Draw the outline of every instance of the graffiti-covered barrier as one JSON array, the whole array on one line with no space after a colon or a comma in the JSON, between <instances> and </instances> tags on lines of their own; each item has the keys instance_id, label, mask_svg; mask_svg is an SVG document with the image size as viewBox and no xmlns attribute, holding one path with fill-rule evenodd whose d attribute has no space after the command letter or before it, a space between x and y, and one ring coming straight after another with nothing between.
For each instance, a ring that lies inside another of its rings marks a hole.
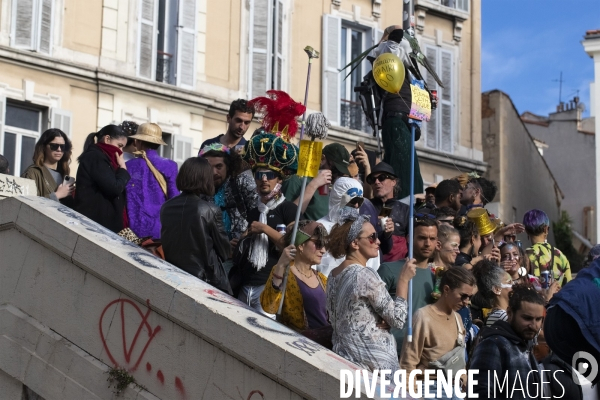
<instances>
[{"instance_id":1,"label":"graffiti-covered barrier","mask_svg":"<svg viewBox=\"0 0 600 400\"><path fill-rule=\"evenodd\" d=\"M86 399L201 399L270 400L310 398L332 399L340 397L339 370L357 368L352 364L272 320L257 314L243 304L121 238L60 204L44 198L19 196L0 201L0 391L2 400L21 399L24 392L40 396L46 400Z\"/></svg>"}]
</instances>

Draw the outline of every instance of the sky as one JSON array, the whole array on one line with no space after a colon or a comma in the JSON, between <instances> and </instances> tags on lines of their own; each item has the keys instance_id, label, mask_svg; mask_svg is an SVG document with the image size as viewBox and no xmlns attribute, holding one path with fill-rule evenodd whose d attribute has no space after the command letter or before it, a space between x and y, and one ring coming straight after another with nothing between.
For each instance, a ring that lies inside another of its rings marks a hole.
<instances>
[{"instance_id":1,"label":"sky","mask_svg":"<svg viewBox=\"0 0 600 400\"><path fill-rule=\"evenodd\" d=\"M559 78L562 70L562 102L571 101L579 89L579 97L586 106L585 116L589 116L589 84L594 80L593 61L585 52L581 43L587 30L600 29L600 0L482 0L482 91L498 89L510 96L520 114L526 111L541 115L556 111L559 100Z\"/></svg>"}]
</instances>

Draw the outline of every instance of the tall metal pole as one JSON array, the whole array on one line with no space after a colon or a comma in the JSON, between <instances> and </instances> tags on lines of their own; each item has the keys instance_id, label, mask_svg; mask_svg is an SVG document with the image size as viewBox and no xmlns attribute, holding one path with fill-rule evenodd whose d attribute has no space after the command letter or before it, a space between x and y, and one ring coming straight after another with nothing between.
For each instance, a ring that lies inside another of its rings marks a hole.
<instances>
[{"instance_id":1,"label":"tall metal pole","mask_svg":"<svg viewBox=\"0 0 600 400\"><path fill-rule=\"evenodd\" d=\"M409 259L413 259L414 251L414 174L415 152L415 124L409 124L411 133L410 178L409 227L409 242L408 255ZM414 27L415 23L414 16L414 0L404 0L403 15L403 29L414 35ZM413 305L413 282L412 278L409 282L408 293L408 316L407 339L409 343L412 342L412 327Z\"/></svg>"}]
</instances>

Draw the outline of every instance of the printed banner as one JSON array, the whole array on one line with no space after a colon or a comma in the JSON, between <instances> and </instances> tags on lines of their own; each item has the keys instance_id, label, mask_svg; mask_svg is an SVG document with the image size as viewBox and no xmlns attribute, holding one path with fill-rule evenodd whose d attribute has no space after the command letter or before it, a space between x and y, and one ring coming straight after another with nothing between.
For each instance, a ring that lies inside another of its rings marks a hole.
<instances>
[{"instance_id":1,"label":"printed banner","mask_svg":"<svg viewBox=\"0 0 600 400\"><path fill-rule=\"evenodd\" d=\"M429 121L431 117L431 103L429 93L425 90L411 84L412 102L411 109L409 117L410 118L422 121Z\"/></svg>"},{"instance_id":2,"label":"printed banner","mask_svg":"<svg viewBox=\"0 0 600 400\"><path fill-rule=\"evenodd\" d=\"M308 140L300 140L300 150L299 154L297 175L301 177L317 177L321 161L322 155L323 142L319 142Z\"/></svg>"}]
</instances>

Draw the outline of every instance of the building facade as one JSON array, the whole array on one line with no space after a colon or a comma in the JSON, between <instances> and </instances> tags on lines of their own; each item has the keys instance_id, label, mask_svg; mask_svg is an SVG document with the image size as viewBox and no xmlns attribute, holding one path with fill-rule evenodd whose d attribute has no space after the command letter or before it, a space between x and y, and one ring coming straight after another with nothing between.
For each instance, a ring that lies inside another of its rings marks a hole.
<instances>
[{"instance_id":1,"label":"building facade","mask_svg":"<svg viewBox=\"0 0 600 400\"><path fill-rule=\"evenodd\" d=\"M14 164L13 173L18 175L28 165L36 138L48 127L60 127L70 136L75 146L74 158L79 155L86 135L107 124L128 120L157 123L162 128L167 145L162 154L179 162L196 153L202 141L226 131L225 114L232 99L261 96L269 89L286 90L297 102L304 99L308 62L304 49L308 44L322 54L313 62L307 105L309 111L323 111L332 123L329 139L354 148L357 141L363 141L373 150L377 143L365 123L354 89L371 67L366 63L347 79L337 70L380 39L383 28L401 22L403 2L392 0L86 0L0 0L0 153L8 155ZM480 95L480 0L415 0L416 33L423 50L444 82L444 88L436 87L441 102L431 121L424 126L417 148L424 182L431 183L468 171L485 169L481 140Z\"/></svg>"},{"instance_id":2,"label":"building facade","mask_svg":"<svg viewBox=\"0 0 600 400\"><path fill-rule=\"evenodd\" d=\"M594 124L594 130L596 134L600 132L600 84L596 84L600 81L600 29L587 31L583 43L584 49L593 60L594 66L594 81L590 86L590 112L591 120ZM596 185L596 208L595 223L596 227L600 227L600 199L600 185ZM599 141L595 141L595 158L596 162L595 166L596 178L600 176L600 145Z\"/></svg>"},{"instance_id":3,"label":"building facade","mask_svg":"<svg viewBox=\"0 0 600 400\"><path fill-rule=\"evenodd\" d=\"M572 221L572 228L574 232L576 248L588 248L591 243L596 243L596 174L595 141L594 127L590 118L582 118L583 104L579 103L579 98L567 103L562 103L557 107L557 111L545 117L528 112L522 114L521 118L530 134L542 144L537 147L543 147L542 155L561 189L564 194L564 198L561 205L562 210L567 211Z\"/></svg>"},{"instance_id":4,"label":"building facade","mask_svg":"<svg viewBox=\"0 0 600 400\"><path fill-rule=\"evenodd\" d=\"M498 90L482 93L482 134L484 145L484 154L488 167L487 177L497 183L498 191L493 202L485 207L505 223L522 222L524 213L535 208L545 211L551 221L558 221L562 202L564 195L545 159L540 153L534 140L518 113L512 101L508 95ZM553 234L551 229L549 239L553 243ZM523 233L521 240L527 240Z\"/></svg>"}]
</instances>

